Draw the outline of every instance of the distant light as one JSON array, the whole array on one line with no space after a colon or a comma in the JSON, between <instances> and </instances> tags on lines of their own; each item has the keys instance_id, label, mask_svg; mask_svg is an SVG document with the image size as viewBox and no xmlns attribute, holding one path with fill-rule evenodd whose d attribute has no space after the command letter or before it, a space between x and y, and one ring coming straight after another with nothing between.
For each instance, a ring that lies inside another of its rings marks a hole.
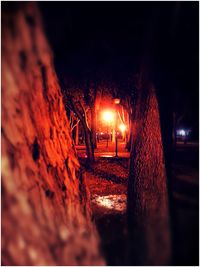
<instances>
[{"instance_id":1,"label":"distant light","mask_svg":"<svg viewBox=\"0 0 200 267\"><path fill-rule=\"evenodd\" d=\"M189 136L191 132L191 129L180 129L176 131L178 137L179 136L184 136L182 137L186 136Z\"/></svg>"},{"instance_id":2,"label":"distant light","mask_svg":"<svg viewBox=\"0 0 200 267\"><path fill-rule=\"evenodd\" d=\"M178 129L177 134L181 136L186 136L186 131L183 129L179 130Z\"/></svg>"},{"instance_id":3,"label":"distant light","mask_svg":"<svg viewBox=\"0 0 200 267\"><path fill-rule=\"evenodd\" d=\"M180 135L185 136L186 134L185 130L180 130Z\"/></svg>"},{"instance_id":4,"label":"distant light","mask_svg":"<svg viewBox=\"0 0 200 267\"><path fill-rule=\"evenodd\" d=\"M114 121L114 113L111 111L107 110L103 112L102 116L103 120L107 122L111 122Z\"/></svg>"},{"instance_id":5,"label":"distant light","mask_svg":"<svg viewBox=\"0 0 200 267\"><path fill-rule=\"evenodd\" d=\"M126 129L126 125L125 124L121 124L120 123L119 128L121 131L122 132L124 132Z\"/></svg>"},{"instance_id":6,"label":"distant light","mask_svg":"<svg viewBox=\"0 0 200 267\"><path fill-rule=\"evenodd\" d=\"M120 99L119 98L115 98L114 101L115 104L119 104L120 103Z\"/></svg>"},{"instance_id":7,"label":"distant light","mask_svg":"<svg viewBox=\"0 0 200 267\"><path fill-rule=\"evenodd\" d=\"M102 153L100 157L103 158L110 158L115 157L113 155L103 154Z\"/></svg>"}]
</instances>

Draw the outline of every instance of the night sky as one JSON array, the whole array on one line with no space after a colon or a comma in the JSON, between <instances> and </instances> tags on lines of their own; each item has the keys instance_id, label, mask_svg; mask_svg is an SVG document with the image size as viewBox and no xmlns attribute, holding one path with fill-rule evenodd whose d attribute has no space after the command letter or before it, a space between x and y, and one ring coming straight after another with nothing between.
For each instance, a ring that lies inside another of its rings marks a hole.
<instances>
[{"instance_id":1,"label":"night sky","mask_svg":"<svg viewBox=\"0 0 200 267\"><path fill-rule=\"evenodd\" d=\"M198 78L199 72L198 66L199 52L199 11L198 2L40 2L39 5L41 9L46 33L54 53L54 59L56 68L60 81L65 77L70 76L78 78L83 76L92 75L94 78L97 73L106 77L111 77L116 82L128 80L129 76L139 72L142 61L148 59L150 63L150 67L154 77L156 77L164 75L173 97L173 104L176 109L185 114L182 126L193 128L194 132L198 133L198 102L199 98L198 94L199 90Z\"/></svg>"}]
</instances>

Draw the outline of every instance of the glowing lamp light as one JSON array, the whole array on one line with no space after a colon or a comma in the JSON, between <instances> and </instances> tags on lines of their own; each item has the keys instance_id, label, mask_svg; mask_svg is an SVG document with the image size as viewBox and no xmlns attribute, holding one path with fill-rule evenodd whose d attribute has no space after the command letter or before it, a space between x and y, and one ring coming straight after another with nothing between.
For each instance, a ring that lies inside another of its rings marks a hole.
<instances>
[{"instance_id":1,"label":"glowing lamp light","mask_svg":"<svg viewBox=\"0 0 200 267\"><path fill-rule=\"evenodd\" d=\"M114 121L114 113L111 111L104 111L102 115L103 120L107 122L111 122Z\"/></svg>"},{"instance_id":2,"label":"glowing lamp light","mask_svg":"<svg viewBox=\"0 0 200 267\"><path fill-rule=\"evenodd\" d=\"M114 101L115 104L119 104L120 103L120 99L119 98L115 98Z\"/></svg>"},{"instance_id":3,"label":"glowing lamp light","mask_svg":"<svg viewBox=\"0 0 200 267\"><path fill-rule=\"evenodd\" d=\"M186 131L182 129L182 130L179 131L179 133L181 136L185 136L186 135Z\"/></svg>"},{"instance_id":4,"label":"glowing lamp light","mask_svg":"<svg viewBox=\"0 0 200 267\"><path fill-rule=\"evenodd\" d=\"M126 129L126 125L125 124L121 124L120 123L119 128L121 131L122 132L124 132Z\"/></svg>"}]
</instances>

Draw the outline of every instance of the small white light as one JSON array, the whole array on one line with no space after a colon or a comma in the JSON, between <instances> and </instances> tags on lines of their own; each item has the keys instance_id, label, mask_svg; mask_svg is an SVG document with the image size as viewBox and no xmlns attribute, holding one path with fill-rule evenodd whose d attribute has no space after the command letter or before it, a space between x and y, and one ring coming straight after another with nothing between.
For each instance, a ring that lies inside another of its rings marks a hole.
<instances>
[{"instance_id":1,"label":"small white light","mask_svg":"<svg viewBox=\"0 0 200 267\"><path fill-rule=\"evenodd\" d=\"M186 134L185 130L181 129L183 130L179 130L181 131L179 132L181 136L185 136Z\"/></svg>"}]
</instances>

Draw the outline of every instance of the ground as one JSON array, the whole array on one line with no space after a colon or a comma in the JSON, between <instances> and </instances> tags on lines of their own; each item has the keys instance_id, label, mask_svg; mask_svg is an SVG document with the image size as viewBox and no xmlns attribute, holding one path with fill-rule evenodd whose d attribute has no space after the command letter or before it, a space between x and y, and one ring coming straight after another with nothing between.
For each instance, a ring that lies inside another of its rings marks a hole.
<instances>
[{"instance_id":1,"label":"ground","mask_svg":"<svg viewBox=\"0 0 200 267\"><path fill-rule=\"evenodd\" d=\"M178 265L198 265L199 259L199 192L199 159L198 154L199 148L197 143L189 143L185 145L181 143L178 143L175 155L173 161L173 192L175 207L175 229L174 234L175 238L174 251L175 263Z\"/></svg>"},{"instance_id":2,"label":"ground","mask_svg":"<svg viewBox=\"0 0 200 267\"><path fill-rule=\"evenodd\" d=\"M124 141L119 143L119 157L115 158L115 144L109 143L108 149L105 142L101 141L98 145L98 149L96 149L95 154L96 159L95 163L86 170L86 181L90 192L93 214L101 239L102 245L102 251L107 261L107 265L126 265L127 253L127 238L126 215L127 178L128 176L128 162L129 154L126 150ZM174 214L174 236L173 249L174 263L177 265L198 265L198 143L190 143L186 144L178 143L176 151L174 155L172 169L173 174L172 181ZM80 160L84 166L85 158L85 148L80 145L77 149Z\"/></svg>"}]
</instances>

